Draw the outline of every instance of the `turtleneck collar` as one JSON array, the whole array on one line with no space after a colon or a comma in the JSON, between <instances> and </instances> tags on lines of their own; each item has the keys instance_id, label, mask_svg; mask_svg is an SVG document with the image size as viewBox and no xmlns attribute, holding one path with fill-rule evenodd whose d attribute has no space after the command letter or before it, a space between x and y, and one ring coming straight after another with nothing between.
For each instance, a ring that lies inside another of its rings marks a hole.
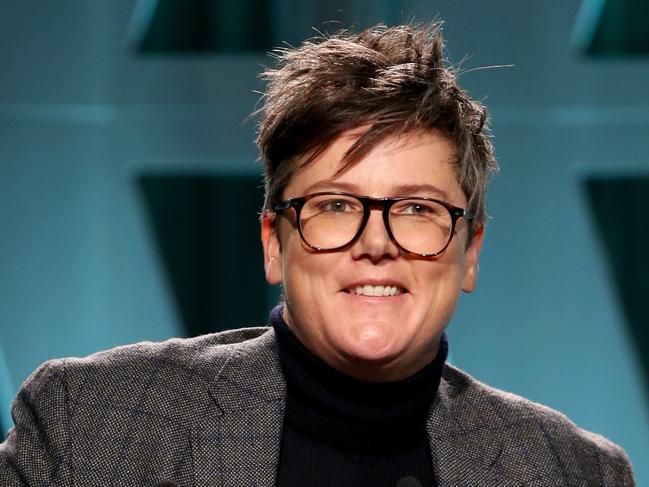
<instances>
[{"instance_id":1,"label":"turtleneck collar","mask_svg":"<svg viewBox=\"0 0 649 487\"><path fill-rule=\"evenodd\" d=\"M271 311L270 320L276 334L281 365L287 382L287 409L285 421L290 426L314 439L337 446L360 452L384 451L405 451L427 442L425 425L428 411L437 391L448 351L447 338L443 335L437 356L432 362L410 377L401 381L382 383L366 382L347 376L327 364L307 349L292 332L282 318L282 305Z\"/></svg>"}]
</instances>

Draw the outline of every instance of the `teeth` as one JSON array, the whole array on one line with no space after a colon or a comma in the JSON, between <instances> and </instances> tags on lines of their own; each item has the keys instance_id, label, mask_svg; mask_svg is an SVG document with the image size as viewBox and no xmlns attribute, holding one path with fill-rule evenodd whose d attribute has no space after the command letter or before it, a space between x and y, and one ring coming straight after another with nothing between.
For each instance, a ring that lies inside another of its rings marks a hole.
<instances>
[{"instance_id":1,"label":"teeth","mask_svg":"<svg viewBox=\"0 0 649 487\"><path fill-rule=\"evenodd\" d=\"M395 296L401 293L401 289L395 286L385 286L381 285L377 286L367 285L358 286L355 288L350 290L351 293L359 295L379 297L380 296Z\"/></svg>"}]
</instances>

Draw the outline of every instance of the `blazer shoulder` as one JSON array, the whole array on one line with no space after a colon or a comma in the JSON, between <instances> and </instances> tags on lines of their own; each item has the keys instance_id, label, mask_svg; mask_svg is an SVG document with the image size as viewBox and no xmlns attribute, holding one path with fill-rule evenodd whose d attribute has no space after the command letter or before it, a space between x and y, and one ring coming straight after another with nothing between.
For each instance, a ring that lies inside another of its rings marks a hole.
<instances>
[{"instance_id":1,"label":"blazer shoulder","mask_svg":"<svg viewBox=\"0 0 649 487\"><path fill-rule=\"evenodd\" d=\"M112 371L122 367L142 366L148 363L160 365L196 366L204 362L217 362L226 358L236 349L250 341L257 339L270 329L267 327L250 327L230 330L188 338L172 338L158 342L147 341L119 346L83 357L71 357L60 359L54 359L46 364L50 366L63 366L69 371L98 371L105 369Z\"/></svg>"},{"instance_id":2,"label":"blazer shoulder","mask_svg":"<svg viewBox=\"0 0 649 487\"><path fill-rule=\"evenodd\" d=\"M263 348L272 338L265 328L247 328L186 339L171 339L160 343L146 342L118 347L82 358L68 358L51 360L42 365L25 381L14 402L13 411L15 426L0 447L0 485L57 485L76 485L79 473L88 465L92 465L94 474L108 476L118 468L146 469L158 462L158 466L173 468L178 475L191 476L191 467L186 462L191 428L219 410L211 397L210 388L232 356L245 356L248 350ZM128 445L130 460L124 461L123 445ZM103 485L113 482L103 477L92 484Z\"/></svg>"},{"instance_id":3,"label":"blazer shoulder","mask_svg":"<svg viewBox=\"0 0 649 487\"><path fill-rule=\"evenodd\" d=\"M122 404L126 408L136 407L136 402L145 394L151 401L168 402L164 398L167 394L179 402L181 397L187 401L196 400L215 379L232 356L240 355L250 348L254 348L256 343L268 341L268 326L230 330L191 338L174 338L160 342L143 342L120 346L84 357L73 357L49 360L34 371L23 385L23 390L36 390L49 387L53 379L64 388L73 406L81 406L85 404L100 403Z\"/></svg>"},{"instance_id":4,"label":"blazer shoulder","mask_svg":"<svg viewBox=\"0 0 649 487\"><path fill-rule=\"evenodd\" d=\"M564 449L567 444L572 451L581 452L585 455L594 455L605 470L611 470L611 475L629 480L622 485L633 485L633 475L627 454L621 447L599 434L588 431L579 427L564 414L545 405L527 399L519 395L498 389L479 381L460 369L447 364L443 376L446 394L450 399L463 402L463 407L473 408L479 411L485 411L492 424L500 424L506 428L516 424L520 431L537 432L551 448Z\"/></svg>"}]
</instances>

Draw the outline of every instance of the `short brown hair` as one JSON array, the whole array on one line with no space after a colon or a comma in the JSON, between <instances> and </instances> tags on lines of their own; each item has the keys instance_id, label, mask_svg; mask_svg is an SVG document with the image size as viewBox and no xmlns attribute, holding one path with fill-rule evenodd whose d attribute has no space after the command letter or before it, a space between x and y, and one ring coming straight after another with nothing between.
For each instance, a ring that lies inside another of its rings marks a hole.
<instances>
[{"instance_id":1,"label":"short brown hair","mask_svg":"<svg viewBox=\"0 0 649 487\"><path fill-rule=\"evenodd\" d=\"M265 165L265 210L271 209L281 201L282 194L297 169L309 163L343 132L363 126L369 127L344 155L342 170L360 160L386 136L420 130L439 130L453 142L456 151L455 170L460 184L475 215L475 224L482 225L486 221L485 192L490 173L498 170L487 124L486 107L471 98L457 83L456 72L444 59L444 46L440 21L423 25L419 24L390 27L379 25L355 34L344 30L304 42L300 47L275 50L278 68L266 70L261 76L267 81L267 90L264 96L257 142ZM306 156L298 168L297 162Z\"/></svg>"}]
</instances>

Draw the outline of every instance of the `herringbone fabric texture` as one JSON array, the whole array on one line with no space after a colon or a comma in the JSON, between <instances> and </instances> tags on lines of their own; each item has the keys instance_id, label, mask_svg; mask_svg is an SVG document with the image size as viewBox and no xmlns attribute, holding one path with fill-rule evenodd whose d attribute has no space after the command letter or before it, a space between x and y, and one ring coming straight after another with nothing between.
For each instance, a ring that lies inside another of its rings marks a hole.
<instances>
[{"instance_id":1,"label":"herringbone fabric texture","mask_svg":"<svg viewBox=\"0 0 649 487\"><path fill-rule=\"evenodd\" d=\"M274 486L284 409L285 385L277 355L274 332L265 328L249 328L189 339L176 339L161 343L145 343L122 347L85 358L56 360L44 364L24 383L13 406L15 426L0 447L0 486L154 486L161 481L173 481L177 486ZM487 387L452 366L447 366L427 423L432 455L439 486L528 486L532 487L631 486L635 484L628 460L623 450L600 436L578 429L561 414L522 398Z\"/></svg>"}]
</instances>

